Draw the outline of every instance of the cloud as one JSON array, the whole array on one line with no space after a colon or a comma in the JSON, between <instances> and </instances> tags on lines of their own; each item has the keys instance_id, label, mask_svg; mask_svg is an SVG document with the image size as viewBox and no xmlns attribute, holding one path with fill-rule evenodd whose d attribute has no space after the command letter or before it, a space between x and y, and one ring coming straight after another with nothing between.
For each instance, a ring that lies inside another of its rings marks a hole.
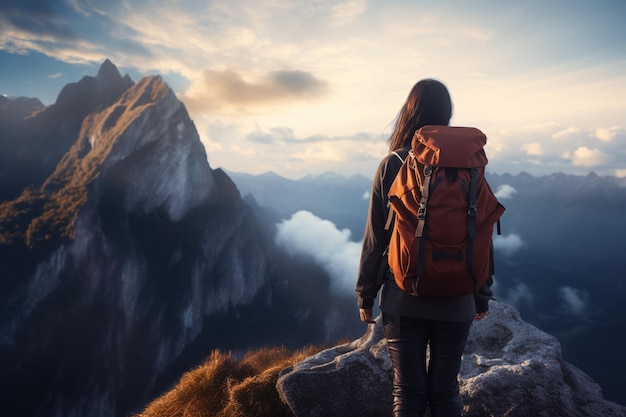
<instances>
[{"instance_id":1,"label":"cloud","mask_svg":"<svg viewBox=\"0 0 626 417\"><path fill-rule=\"evenodd\" d=\"M614 139L617 134L617 131L621 130L621 127L615 126L616 127L606 128L598 128L595 130L594 137L603 142L610 142Z\"/></svg>"},{"instance_id":2,"label":"cloud","mask_svg":"<svg viewBox=\"0 0 626 417\"><path fill-rule=\"evenodd\" d=\"M608 154L605 153L599 149L591 149L585 146L580 146L582 147L577 148L571 157L573 165L578 166L598 166L603 165L608 163L610 158Z\"/></svg>"},{"instance_id":3,"label":"cloud","mask_svg":"<svg viewBox=\"0 0 626 417\"><path fill-rule=\"evenodd\" d=\"M282 144L296 140L292 129L284 127L276 127L271 129L267 132L265 132L258 130L247 135L246 138L248 141L260 144Z\"/></svg>"},{"instance_id":4,"label":"cloud","mask_svg":"<svg viewBox=\"0 0 626 417\"><path fill-rule=\"evenodd\" d=\"M103 32L103 27L111 27L111 25L102 25L91 22L82 26L89 29L80 34L81 27L72 18L72 8L64 2L53 2L42 0L29 1L9 0L3 1L0 10L0 49L10 53L28 55L35 52L65 63L74 64L100 64L106 57L115 58L125 53L117 54L119 50L134 52L128 42L113 38L107 33ZM107 53L107 46L111 48Z\"/></svg>"},{"instance_id":5,"label":"cloud","mask_svg":"<svg viewBox=\"0 0 626 417\"><path fill-rule=\"evenodd\" d=\"M498 187L495 193L496 197L501 200L510 199L514 196L513 195L517 193L517 190L513 187L507 184L503 184Z\"/></svg>"},{"instance_id":6,"label":"cloud","mask_svg":"<svg viewBox=\"0 0 626 417\"><path fill-rule=\"evenodd\" d=\"M578 133L582 130L581 129L576 127L571 127L564 129L552 134L552 138L555 139L559 139L564 138Z\"/></svg>"},{"instance_id":7,"label":"cloud","mask_svg":"<svg viewBox=\"0 0 626 417\"><path fill-rule=\"evenodd\" d=\"M73 10L80 14L84 16L90 16L91 14L85 7L81 5L81 0L67 0L69 6L70 5L73 9Z\"/></svg>"},{"instance_id":8,"label":"cloud","mask_svg":"<svg viewBox=\"0 0 626 417\"><path fill-rule=\"evenodd\" d=\"M559 296L563 302L563 306L566 310L568 312L574 315L579 315L583 314L587 307L588 301L588 294L586 291L566 286L565 286L558 289Z\"/></svg>"},{"instance_id":9,"label":"cloud","mask_svg":"<svg viewBox=\"0 0 626 417\"><path fill-rule=\"evenodd\" d=\"M63 76L63 74L61 73L53 73L55 74L51 74L47 76L48 78L53 79L59 78Z\"/></svg>"},{"instance_id":10,"label":"cloud","mask_svg":"<svg viewBox=\"0 0 626 417\"><path fill-rule=\"evenodd\" d=\"M249 141L262 144L282 145L291 144L316 144L339 141L343 140L345 138L335 137L330 137L323 135L316 135L305 137L296 137L294 133L293 129L285 127L274 127L265 132L259 129L252 132L245 137ZM371 140L371 137L366 137L365 140Z\"/></svg>"},{"instance_id":11,"label":"cloud","mask_svg":"<svg viewBox=\"0 0 626 417\"><path fill-rule=\"evenodd\" d=\"M371 176L377 165L360 163L361 152L332 151L332 140L362 132L377 136L391 129L393 118L413 83L420 77L435 75L448 84L455 104L454 123L469 123L497 131L489 135L490 171L514 173L525 171L538 175L559 171L577 174L588 174L588 167L561 156L583 146L595 148L615 159L605 166L594 166L595 171L604 175L626 165L626 155L618 148L625 131L612 130L622 119L621 92L626 84L624 61L607 52L607 60L577 61L577 57L562 62L560 52L585 50L565 47L548 62L533 46L537 40L567 33L607 46L596 29L581 32L579 24L556 32L544 15L539 21L549 32L534 32L529 38L501 28L512 27L504 9L493 12L507 21L498 29L487 24L492 14L481 14L479 19L466 19L471 6L438 4L425 11L417 4L406 2L381 3L364 0L342 0L305 2L237 0L226 2L176 2L137 0L86 1L4 0L0 9L0 49L10 53L28 54L34 51L67 63L98 64L108 57L118 66L132 72L162 74L187 106L197 127L218 120L249 125L222 141L201 134L202 140L227 158L232 146L262 148L269 144L290 144L276 151L278 164L288 160L294 161L290 168L262 167L293 176L336 169L330 163L354 164L350 171ZM298 139L325 138L302 150L300 142L273 142L279 138L271 134L245 136L259 127L264 133L287 125ZM258 162L234 157L226 165L233 170L255 169ZM615 20L615 14L595 8L594 12ZM612 51L622 47L619 37L611 39ZM449 56L455 56L463 67L449 66ZM320 164L304 160L308 157L319 158ZM387 154L383 145L376 160ZM297 168L296 159L308 165ZM535 13L534 6L520 8ZM490 78L490 71L500 74Z\"/></svg>"},{"instance_id":12,"label":"cloud","mask_svg":"<svg viewBox=\"0 0 626 417\"><path fill-rule=\"evenodd\" d=\"M339 26L343 26L351 23L367 10L367 2L364 0L348 0L343 2L338 3L331 6L331 13L332 23Z\"/></svg>"},{"instance_id":13,"label":"cloud","mask_svg":"<svg viewBox=\"0 0 626 417\"><path fill-rule=\"evenodd\" d=\"M51 2L43 0L26 1L16 0L4 0L0 10L0 21L3 27L3 32L9 32L15 39L15 43L19 43L18 39L31 39L34 37L42 37L46 38L48 42L55 40L71 40L76 38L73 32L61 16L52 6Z\"/></svg>"},{"instance_id":14,"label":"cloud","mask_svg":"<svg viewBox=\"0 0 626 417\"><path fill-rule=\"evenodd\" d=\"M332 222L320 218L307 211L300 211L293 214L291 218L283 221L277 225L276 243L292 255L302 255L309 256L325 269L331 277L331 288L334 292L345 295L354 294L354 290L357 276L362 243L351 242L349 229L338 230Z\"/></svg>"},{"instance_id":15,"label":"cloud","mask_svg":"<svg viewBox=\"0 0 626 417\"><path fill-rule=\"evenodd\" d=\"M242 147L238 145L233 145L230 149L238 154L243 155L244 155L248 157L256 158L258 154L258 152L256 149L248 147Z\"/></svg>"},{"instance_id":16,"label":"cloud","mask_svg":"<svg viewBox=\"0 0 626 417\"><path fill-rule=\"evenodd\" d=\"M520 249L524 245L522 240L518 234L511 234L507 236L496 235L493 240L494 245L494 249L503 252L508 256Z\"/></svg>"},{"instance_id":17,"label":"cloud","mask_svg":"<svg viewBox=\"0 0 626 417\"><path fill-rule=\"evenodd\" d=\"M626 169L616 169L615 172L615 176L621 178L626 178Z\"/></svg>"},{"instance_id":18,"label":"cloud","mask_svg":"<svg viewBox=\"0 0 626 417\"><path fill-rule=\"evenodd\" d=\"M491 131L487 131L490 141L486 149L490 159L490 171L513 174L524 171L537 175L543 175L559 172L580 175L588 174L591 166L599 175L613 175L616 169L626 164L626 154L623 150L623 142L626 138L625 131L622 127L614 126L596 129L585 129L578 127L566 127L553 123L548 123L521 128ZM536 138L529 142L528 138Z\"/></svg>"},{"instance_id":19,"label":"cloud","mask_svg":"<svg viewBox=\"0 0 626 417\"><path fill-rule=\"evenodd\" d=\"M529 287L524 283L520 283L513 288L509 289L505 298L508 303L514 307L519 308L522 303L532 304L534 300L534 296L531 291Z\"/></svg>"},{"instance_id":20,"label":"cloud","mask_svg":"<svg viewBox=\"0 0 626 417\"><path fill-rule=\"evenodd\" d=\"M538 142L532 142L534 143L529 143L522 145L521 149L527 153L528 155L537 156L542 156L544 152L543 153L543 148L541 144Z\"/></svg>"},{"instance_id":21,"label":"cloud","mask_svg":"<svg viewBox=\"0 0 626 417\"><path fill-rule=\"evenodd\" d=\"M192 111L202 111L231 106L245 108L252 108L273 103L317 98L325 94L328 88L327 83L308 72L296 70L282 70L269 72L259 79L252 80L244 78L243 74L233 70L219 70L205 69L201 82L193 84L190 88L181 98Z\"/></svg>"},{"instance_id":22,"label":"cloud","mask_svg":"<svg viewBox=\"0 0 626 417\"><path fill-rule=\"evenodd\" d=\"M364 200L369 200L371 195L370 191L366 191L366 193L365 191L361 198Z\"/></svg>"},{"instance_id":23,"label":"cloud","mask_svg":"<svg viewBox=\"0 0 626 417\"><path fill-rule=\"evenodd\" d=\"M262 129L257 126L248 126L245 119L238 119L238 124L227 124L199 119L195 122L203 142L209 152L208 156L212 166L232 167L236 166L245 172L259 174L270 171L289 178L298 179L313 173L332 172L348 176L358 174L372 176L380 160L387 154L387 146L384 139L379 135L360 133L345 136L313 135L308 136L296 134L293 129L285 127ZM239 151L253 147L258 153L251 159ZM244 141L232 139L242 137ZM235 145L239 145L235 150Z\"/></svg>"},{"instance_id":24,"label":"cloud","mask_svg":"<svg viewBox=\"0 0 626 417\"><path fill-rule=\"evenodd\" d=\"M28 1L20 0L3 0L2 5L0 9L0 13L15 14L19 15L22 14L27 14L41 16L48 16L52 14L52 10L50 2L47 0L32 0Z\"/></svg>"}]
</instances>

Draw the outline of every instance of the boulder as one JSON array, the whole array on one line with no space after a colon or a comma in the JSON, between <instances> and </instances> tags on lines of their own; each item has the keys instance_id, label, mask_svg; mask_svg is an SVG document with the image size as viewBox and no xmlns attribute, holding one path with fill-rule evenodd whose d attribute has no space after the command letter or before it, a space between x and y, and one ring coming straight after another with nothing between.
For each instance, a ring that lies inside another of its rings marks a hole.
<instances>
[{"instance_id":1,"label":"boulder","mask_svg":"<svg viewBox=\"0 0 626 417\"><path fill-rule=\"evenodd\" d=\"M551 417L602 416L626 416L626 407L603 399L600 386L579 369L563 360L558 340L523 321L513 307L492 301L489 316L472 326L463 357L459 379L464 417L503 416L513 417L542 416ZM360 339L321 352L280 372L276 387L283 402L287 404L297 417L392 416L392 367L379 316Z\"/></svg>"}]
</instances>

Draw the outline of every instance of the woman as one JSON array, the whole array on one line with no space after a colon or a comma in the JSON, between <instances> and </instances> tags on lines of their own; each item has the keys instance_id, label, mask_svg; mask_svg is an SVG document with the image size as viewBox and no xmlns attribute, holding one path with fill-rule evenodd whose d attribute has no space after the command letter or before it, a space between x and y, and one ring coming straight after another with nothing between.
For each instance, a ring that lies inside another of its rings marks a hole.
<instances>
[{"instance_id":1,"label":"woman","mask_svg":"<svg viewBox=\"0 0 626 417\"><path fill-rule=\"evenodd\" d=\"M474 295L444 298L413 296L399 289L388 267L385 252L389 242L391 231L384 228L388 213L387 202L387 193L404 159L408 154L415 131L425 125L448 125L452 114L452 103L447 89L441 82L431 79L418 81L412 89L398 115L394 129L388 141L390 154L380 163L373 182L368 217L364 235L359 274L356 287L361 320L368 323L373 323L372 310L375 297L382 285L380 304L385 332L394 369L393 382L393 409L395 417L414 416L424 416L428 404L432 417L460 417L461 407L457 376L460 368L461 358L472 321L481 319L487 314L491 280ZM430 344L430 361L426 364L426 351Z\"/></svg>"}]
</instances>

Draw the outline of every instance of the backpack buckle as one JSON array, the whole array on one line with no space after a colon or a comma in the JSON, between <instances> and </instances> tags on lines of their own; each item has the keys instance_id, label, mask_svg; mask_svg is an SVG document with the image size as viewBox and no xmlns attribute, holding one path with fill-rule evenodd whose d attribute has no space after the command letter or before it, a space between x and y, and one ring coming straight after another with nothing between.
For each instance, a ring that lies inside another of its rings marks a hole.
<instances>
[{"instance_id":1,"label":"backpack buckle","mask_svg":"<svg viewBox=\"0 0 626 417\"><path fill-rule=\"evenodd\" d=\"M418 209L417 215L418 219L423 220L425 219L426 215L427 208L426 203L420 203L420 207Z\"/></svg>"},{"instance_id":2,"label":"backpack buckle","mask_svg":"<svg viewBox=\"0 0 626 417\"><path fill-rule=\"evenodd\" d=\"M468 209L468 217L472 219L475 219L477 216L477 206L475 205L470 205Z\"/></svg>"}]
</instances>

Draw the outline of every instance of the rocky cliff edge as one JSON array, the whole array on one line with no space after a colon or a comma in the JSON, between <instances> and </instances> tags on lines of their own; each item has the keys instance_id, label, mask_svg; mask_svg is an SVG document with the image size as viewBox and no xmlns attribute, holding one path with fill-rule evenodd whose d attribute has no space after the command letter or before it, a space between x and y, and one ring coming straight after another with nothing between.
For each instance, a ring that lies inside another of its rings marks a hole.
<instances>
[{"instance_id":1,"label":"rocky cliff edge","mask_svg":"<svg viewBox=\"0 0 626 417\"><path fill-rule=\"evenodd\" d=\"M459 380L465 417L505 416L512 417L542 416L551 417L604 416L626 416L626 407L605 400L598 385L579 369L563 360L560 345L557 339L524 322L516 310L500 302L491 302L489 317L473 324L463 357ZM280 372L276 387L281 398L291 409L297 417L320 416L391 416L392 404L392 367L383 333L382 320L378 317L375 325L370 325L364 335L357 340L324 351Z\"/></svg>"}]
</instances>

